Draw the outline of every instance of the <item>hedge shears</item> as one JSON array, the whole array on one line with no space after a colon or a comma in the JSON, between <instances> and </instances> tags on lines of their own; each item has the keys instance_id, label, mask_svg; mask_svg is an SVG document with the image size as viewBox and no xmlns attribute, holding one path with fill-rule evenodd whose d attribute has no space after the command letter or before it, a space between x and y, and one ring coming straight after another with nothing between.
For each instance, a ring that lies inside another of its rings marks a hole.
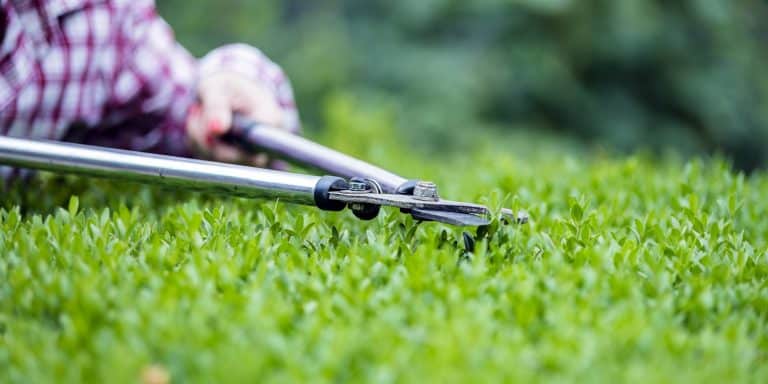
<instances>
[{"instance_id":1,"label":"hedge shears","mask_svg":"<svg viewBox=\"0 0 768 384\"><path fill-rule=\"evenodd\" d=\"M349 208L358 219L369 220L377 216L382 206L394 207L420 221L432 221L461 226L480 226L489 224L494 213L483 205L445 200L439 196L437 186L431 182L404 178L381 168L326 147L295 134L236 116L232 129L222 138L249 151L267 153L274 157L303 166L321 170L329 175L319 176L208 161L62 142L32 140L0 136L0 164L26 168L142 182L179 188L221 193L240 197L278 199L285 202L315 206L325 211L339 211ZM503 222L524 223L529 219L525 213L502 209L499 215Z\"/></svg>"}]
</instances>

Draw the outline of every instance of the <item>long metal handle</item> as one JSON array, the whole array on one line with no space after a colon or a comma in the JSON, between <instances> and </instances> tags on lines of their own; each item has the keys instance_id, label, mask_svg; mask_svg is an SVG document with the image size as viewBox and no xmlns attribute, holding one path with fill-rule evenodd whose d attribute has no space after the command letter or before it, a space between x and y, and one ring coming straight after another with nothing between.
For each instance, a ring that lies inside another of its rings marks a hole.
<instances>
[{"instance_id":1,"label":"long metal handle","mask_svg":"<svg viewBox=\"0 0 768 384\"><path fill-rule=\"evenodd\" d=\"M289 202L310 205L315 205L315 189L321 177L290 173L251 167L151 154L68 143L22 139L0 136L0 164L58 172L63 172L136 181L246 197L276 198Z\"/></svg>"},{"instance_id":2,"label":"long metal handle","mask_svg":"<svg viewBox=\"0 0 768 384\"><path fill-rule=\"evenodd\" d=\"M409 180L378 167L308 140L297 135L271 127L262 125L241 116L235 116L232 129L228 136L228 141L255 151L264 151L293 162L322 170L330 174L346 178L361 177L375 180L381 185L384 192L392 193Z\"/></svg>"}]
</instances>

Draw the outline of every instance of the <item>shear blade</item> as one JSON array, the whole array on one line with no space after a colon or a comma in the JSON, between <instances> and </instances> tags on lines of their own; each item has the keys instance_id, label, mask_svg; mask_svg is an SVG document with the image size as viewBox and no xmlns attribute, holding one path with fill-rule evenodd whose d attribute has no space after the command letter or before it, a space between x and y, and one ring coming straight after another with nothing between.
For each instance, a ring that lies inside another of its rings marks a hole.
<instances>
[{"instance_id":1,"label":"shear blade","mask_svg":"<svg viewBox=\"0 0 768 384\"><path fill-rule=\"evenodd\" d=\"M341 191L332 191L328 193L329 199L334 200L342 201L346 203L362 203L396 207L406 209L432 210L458 212L480 215L489 214L488 209L484 206L476 204L443 200L421 200L408 195L387 194L373 193L363 193L343 190Z\"/></svg>"},{"instance_id":2,"label":"shear blade","mask_svg":"<svg viewBox=\"0 0 768 384\"><path fill-rule=\"evenodd\" d=\"M414 218L418 220L442 222L443 223L460 226L481 226L490 224L490 220L483 217L471 214L445 211L439 211L424 209L412 209L411 213Z\"/></svg>"}]
</instances>

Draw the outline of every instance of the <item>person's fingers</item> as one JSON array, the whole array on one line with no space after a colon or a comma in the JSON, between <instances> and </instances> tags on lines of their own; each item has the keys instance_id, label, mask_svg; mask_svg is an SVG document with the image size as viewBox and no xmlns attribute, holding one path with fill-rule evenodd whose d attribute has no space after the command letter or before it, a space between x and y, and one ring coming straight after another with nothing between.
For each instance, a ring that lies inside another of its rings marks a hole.
<instances>
[{"instance_id":1,"label":"person's fingers","mask_svg":"<svg viewBox=\"0 0 768 384\"><path fill-rule=\"evenodd\" d=\"M190 112L187 127L191 141L202 150L202 154L219 161L250 164L256 166L267 167L270 161L268 155L247 153L234 146L228 145L219 141L217 137L228 131L232 122L233 113L241 113L260 123L279 128L287 129L284 113L280 107L273 92L264 85L258 82L228 73L221 73L209 77L203 80L198 87L198 93L201 103L198 113L194 108Z\"/></svg>"},{"instance_id":2,"label":"person's fingers","mask_svg":"<svg viewBox=\"0 0 768 384\"><path fill-rule=\"evenodd\" d=\"M248 156L240 149L230 145L218 142L210 147L212 158L218 161L233 163L248 163Z\"/></svg>"},{"instance_id":3,"label":"person's fingers","mask_svg":"<svg viewBox=\"0 0 768 384\"><path fill-rule=\"evenodd\" d=\"M194 149L203 153L207 155L209 146L207 140L208 135L207 132L202 114L202 108L196 104L191 106L188 113L186 125L187 135Z\"/></svg>"},{"instance_id":4,"label":"person's fingers","mask_svg":"<svg viewBox=\"0 0 768 384\"><path fill-rule=\"evenodd\" d=\"M240 107L240 112L260 123L279 128L284 128L284 120L282 110L279 106L273 94L264 86L254 82L248 88L248 92L242 95L242 104Z\"/></svg>"},{"instance_id":5,"label":"person's fingers","mask_svg":"<svg viewBox=\"0 0 768 384\"><path fill-rule=\"evenodd\" d=\"M269 157L267 155L263 153L258 153L260 154L251 155L249 156L248 161L249 164L254 166L263 168L267 167L270 161Z\"/></svg>"},{"instance_id":6,"label":"person's fingers","mask_svg":"<svg viewBox=\"0 0 768 384\"><path fill-rule=\"evenodd\" d=\"M233 87L234 105L236 111L243 114L259 123L278 128L284 128L284 119L282 115L282 111L279 107L272 93L264 86L256 82L241 82L237 87ZM246 154L245 159L247 164L258 167L267 167L271 160L266 154L262 153L256 154Z\"/></svg>"},{"instance_id":7,"label":"person's fingers","mask_svg":"<svg viewBox=\"0 0 768 384\"><path fill-rule=\"evenodd\" d=\"M273 94L265 87L259 84L252 84L247 95L241 99L244 103L239 111L258 123L281 129L286 129L282 112L277 103ZM251 154L248 158L249 164L254 166L263 168L268 166L271 160L265 153Z\"/></svg>"},{"instance_id":8,"label":"person's fingers","mask_svg":"<svg viewBox=\"0 0 768 384\"><path fill-rule=\"evenodd\" d=\"M232 112L234 108L232 101L232 84L223 77L213 77L200 84L199 91L199 95L202 105L202 113L206 129L212 134L217 136L226 132L230 128L232 117Z\"/></svg>"}]
</instances>

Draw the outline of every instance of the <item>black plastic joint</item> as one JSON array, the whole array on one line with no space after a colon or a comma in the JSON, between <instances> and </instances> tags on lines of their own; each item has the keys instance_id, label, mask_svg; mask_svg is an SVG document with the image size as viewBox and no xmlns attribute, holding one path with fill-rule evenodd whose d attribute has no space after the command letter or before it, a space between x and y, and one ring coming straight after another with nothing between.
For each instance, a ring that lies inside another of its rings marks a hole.
<instances>
[{"instance_id":1,"label":"black plastic joint","mask_svg":"<svg viewBox=\"0 0 768 384\"><path fill-rule=\"evenodd\" d=\"M395 191L396 194L405 195L413 195L415 187L419 180L415 179L407 181L399 186ZM402 208L399 210L403 213L410 214L412 210L404 208Z\"/></svg>"},{"instance_id":2,"label":"black plastic joint","mask_svg":"<svg viewBox=\"0 0 768 384\"><path fill-rule=\"evenodd\" d=\"M315 186L314 191L314 200L317 207L323 210L330 211L341 211L346 207L346 203L339 201L329 199L329 192L343 190L350 188L346 180L342 178L333 176L322 176Z\"/></svg>"},{"instance_id":3,"label":"black plastic joint","mask_svg":"<svg viewBox=\"0 0 768 384\"><path fill-rule=\"evenodd\" d=\"M416 184L418 184L419 180L415 179L411 179L413 180L409 180L402 184L398 187L397 188L395 192L396 194L405 195L413 195L413 194Z\"/></svg>"}]
</instances>

